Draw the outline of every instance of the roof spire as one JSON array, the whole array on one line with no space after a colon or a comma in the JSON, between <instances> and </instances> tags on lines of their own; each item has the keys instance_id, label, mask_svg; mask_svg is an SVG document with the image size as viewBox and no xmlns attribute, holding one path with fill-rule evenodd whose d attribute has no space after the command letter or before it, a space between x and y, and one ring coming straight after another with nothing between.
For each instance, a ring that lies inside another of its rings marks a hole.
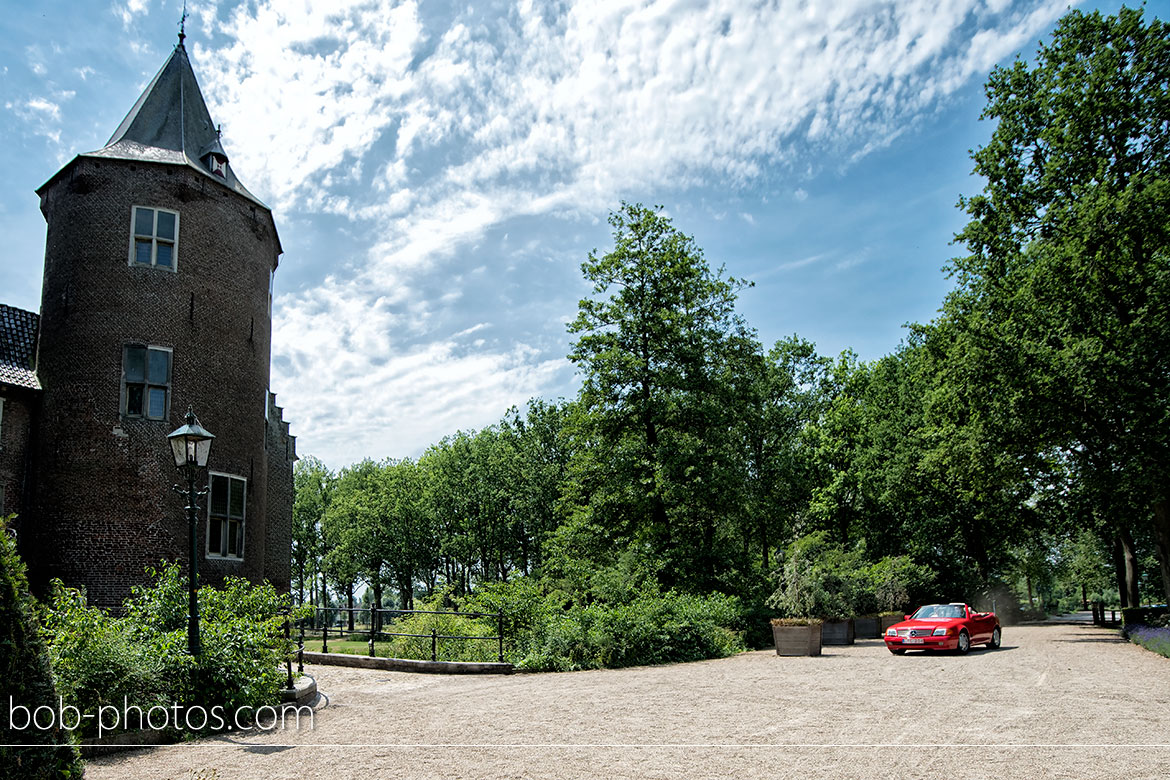
<instances>
[{"instance_id":1,"label":"roof spire","mask_svg":"<svg viewBox=\"0 0 1170 780\"><path fill-rule=\"evenodd\" d=\"M185 31L185 22L189 15L186 6L186 0L184 0L182 15L180 21L180 29L178 37L179 39L179 46L184 47Z\"/></svg>"}]
</instances>

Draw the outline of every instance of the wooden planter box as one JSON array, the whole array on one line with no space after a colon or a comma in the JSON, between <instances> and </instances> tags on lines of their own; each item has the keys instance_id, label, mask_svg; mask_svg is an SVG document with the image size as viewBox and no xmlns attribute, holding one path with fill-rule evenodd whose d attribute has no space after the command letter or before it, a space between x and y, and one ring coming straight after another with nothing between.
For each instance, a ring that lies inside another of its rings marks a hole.
<instances>
[{"instance_id":1,"label":"wooden planter box","mask_svg":"<svg viewBox=\"0 0 1170 780\"><path fill-rule=\"evenodd\" d=\"M772 626L777 656L821 656L821 624L800 626Z\"/></svg>"},{"instance_id":2,"label":"wooden planter box","mask_svg":"<svg viewBox=\"0 0 1170 780\"><path fill-rule=\"evenodd\" d=\"M854 645L855 637L854 623L853 619L834 621L825 621L822 625L822 645Z\"/></svg>"},{"instance_id":3,"label":"wooden planter box","mask_svg":"<svg viewBox=\"0 0 1170 780\"><path fill-rule=\"evenodd\" d=\"M873 639L880 638L882 631L880 625L881 619L876 614L854 618L854 630L856 639Z\"/></svg>"},{"instance_id":4,"label":"wooden planter box","mask_svg":"<svg viewBox=\"0 0 1170 780\"><path fill-rule=\"evenodd\" d=\"M880 631L879 635L884 637L886 630L904 619L904 617L900 615L879 616L880 623L879 625Z\"/></svg>"}]
</instances>

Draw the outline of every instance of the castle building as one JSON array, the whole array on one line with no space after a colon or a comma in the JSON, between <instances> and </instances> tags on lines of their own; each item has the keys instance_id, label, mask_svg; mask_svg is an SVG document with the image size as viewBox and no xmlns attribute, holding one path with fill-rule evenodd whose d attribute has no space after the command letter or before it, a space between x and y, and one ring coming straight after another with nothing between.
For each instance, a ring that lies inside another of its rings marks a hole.
<instances>
[{"instance_id":1,"label":"castle building","mask_svg":"<svg viewBox=\"0 0 1170 780\"><path fill-rule=\"evenodd\" d=\"M43 590L52 577L86 589L92 605L117 606L162 558L188 564L188 530L183 500L172 488L180 479L166 438L190 408L214 435L198 532L199 572L203 584L238 575L288 590L295 441L269 388L271 340L272 281L282 251L271 211L237 179L204 101L181 37L173 52L102 150L78 155L37 190L47 229L40 315L0 305L0 514L17 513L18 542L35 588Z\"/></svg>"}]
</instances>

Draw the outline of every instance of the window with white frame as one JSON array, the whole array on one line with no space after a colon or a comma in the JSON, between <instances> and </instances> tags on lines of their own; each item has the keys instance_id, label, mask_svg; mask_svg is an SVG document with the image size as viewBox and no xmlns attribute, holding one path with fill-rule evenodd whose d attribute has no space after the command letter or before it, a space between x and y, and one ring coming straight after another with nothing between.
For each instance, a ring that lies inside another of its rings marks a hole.
<instances>
[{"instance_id":1,"label":"window with white frame","mask_svg":"<svg viewBox=\"0 0 1170 780\"><path fill-rule=\"evenodd\" d=\"M163 209L134 206L132 210L132 238L130 252L130 261L132 265L148 266L175 270L177 259L177 241L179 225L179 213Z\"/></svg>"},{"instance_id":2,"label":"window with white frame","mask_svg":"<svg viewBox=\"0 0 1170 780\"><path fill-rule=\"evenodd\" d=\"M208 508L207 557L242 559L244 547L244 534L247 482L244 478L232 475L212 472L210 478Z\"/></svg>"},{"instance_id":3,"label":"window with white frame","mask_svg":"<svg viewBox=\"0 0 1170 780\"><path fill-rule=\"evenodd\" d=\"M129 417L141 417L157 420L169 419L169 411L172 365L172 350L165 347L137 344L124 345L122 380L122 414Z\"/></svg>"}]
</instances>

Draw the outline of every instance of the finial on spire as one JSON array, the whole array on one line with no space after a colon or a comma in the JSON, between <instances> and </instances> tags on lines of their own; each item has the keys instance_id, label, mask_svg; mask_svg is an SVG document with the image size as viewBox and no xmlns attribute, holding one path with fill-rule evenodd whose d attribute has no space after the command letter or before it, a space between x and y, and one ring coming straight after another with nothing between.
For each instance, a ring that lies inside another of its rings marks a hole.
<instances>
[{"instance_id":1,"label":"finial on spire","mask_svg":"<svg viewBox=\"0 0 1170 780\"><path fill-rule=\"evenodd\" d=\"M186 0L184 0L182 16L180 22L180 31L178 36L179 40L179 46L183 46L185 37L185 22L189 15L186 6Z\"/></svg>"},{"instance_id":2,"label":"finial on spire","mask_svg":"<svg viewBox=\"0 0 1170 780\"><path fill-rule=\"evenodd\" d=\"M216 135L217 139L221 139L222 137L222 123L216 127Z\"/></svg>"}]
</instances>

